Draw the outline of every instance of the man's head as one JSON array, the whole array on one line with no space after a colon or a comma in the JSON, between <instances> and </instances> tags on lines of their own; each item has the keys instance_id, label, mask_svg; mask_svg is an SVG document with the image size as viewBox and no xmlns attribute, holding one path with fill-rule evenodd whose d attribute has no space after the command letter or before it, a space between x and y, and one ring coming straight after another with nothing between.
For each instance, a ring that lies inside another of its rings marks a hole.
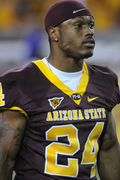
<instances>
[{"instance_id":1,"label":"man's head","mask_svg":"<svg viewBox=\"0 0 120 180\"><path fill-rule=\"evenodd\" d=\"M49 9L46 15L45 20L45 28L50 38L50 43L51 41L55 42L56 41L60 49L68 56L79 59L80 58L86 58L92 56L95 43L93 38L94 32L94 19L92 14L87 7L77 0L60 0L52 6Z\"/></svg>"}]
</instances>

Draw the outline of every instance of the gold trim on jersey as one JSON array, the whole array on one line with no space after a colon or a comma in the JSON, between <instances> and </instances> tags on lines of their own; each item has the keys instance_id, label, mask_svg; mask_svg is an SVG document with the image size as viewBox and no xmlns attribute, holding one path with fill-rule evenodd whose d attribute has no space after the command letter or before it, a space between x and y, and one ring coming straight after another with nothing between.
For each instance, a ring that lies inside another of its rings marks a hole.
<instances>
[{"instance_id":1,"label":"gold trim on jersey","mask_svg":"<svg viewBox=\"0 0 120 180\"><path fill-rule=\"evenodd\" d=\"M76 91L75 92L73 91L68 87L53 73L41 60L36 60L38 61L33 61L33 62L40 70L47 78L47 79L52 83L58 88L66 94L71 98L72 95L75 94L80 94L81 96L82 97L84 94L86 90L88 83L89 79L89 75L87 65L84 60L83 65L83 72L82 76L81 81ZM80 99L75 100L73 99L74 102L79 105L81 101L81 97Z\"/></svg>"},{"instance_id":2,"label":"gold trim on jersey","mask_svg":"<svg viewBox=\"0 0 120 180\"><path fill-rule=\"evenodd\" d=\"M22 109L16 106L14 106L9 108L5 107L1 108L3 110L9 110L14 111L18 111L23 114L28 118L26 119L29 119L27 113Z\"/></svg>"}]
</instances>

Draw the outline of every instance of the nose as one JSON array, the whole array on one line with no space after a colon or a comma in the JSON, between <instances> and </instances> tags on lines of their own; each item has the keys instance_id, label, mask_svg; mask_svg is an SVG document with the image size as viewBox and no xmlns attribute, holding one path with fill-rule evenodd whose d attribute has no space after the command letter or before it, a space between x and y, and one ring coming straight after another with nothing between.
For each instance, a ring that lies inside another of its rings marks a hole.
<instances>
[{"instance_id":1,"label":"nose","mask_svg":"<svg viewBox=\"0 0 120 180\"><path fill-rule=\"evenodd\" d=\"M90 37L94 36L94 28L90 28L89 26L85 26L84 31L85 36L92 36Z\"/></svg>"}]
</instances>

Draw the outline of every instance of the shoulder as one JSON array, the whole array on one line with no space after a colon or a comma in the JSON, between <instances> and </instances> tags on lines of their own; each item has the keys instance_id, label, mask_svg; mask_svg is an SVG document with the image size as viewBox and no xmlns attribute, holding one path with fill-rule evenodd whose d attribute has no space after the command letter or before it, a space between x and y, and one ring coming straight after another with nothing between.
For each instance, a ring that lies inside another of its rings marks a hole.
<instances>
[{"instance_id":1,"label":"shoulder","mask_svg":"<svg viewBox=\"0 0 120 180\"><path fill-rule=\"evenodd\" d=\"M10 70L6 72L1 75L0 76L0 92L4 93L5 100L6 99L12 98L10 99L17 97L20 91L22 91L26 84L26 87L29 83L30 84L29 82L31 78L32 76L33 78L34 68L34 64L32 63L29 64L21 68L15 68ZM28 84L27 83L28 81Z\"/></svg>"},{"instance_id":2,"label":"shoulder","mask_svg":"<svg viewBox=\"0 0 120 180\"><path fill-rule=\"evenodd\" d=\"M118 82L118 76L110 69L106 67L102 66L88 64L88 67L90 83L94 85L97 89L99 89L105 98L107 102L109 102L110 105L111 103L111 107L115 106L115 105L120 103L120 94Z\"/></svg>"},{"instance_id":3,"label":"shoulder","mask_svg":"<svg viewBox=\"0 0 120 180\"><path fill-rule=\"evenodd\" d=\"M28 65L22 67L11 69L8 71L0 75L0 80L4 80L4 79L8 81L12 79L12 80L16 80L18 77L18 79L21 78L25 78L25 75L29 74L32 70L33 72L32 68L33 70L33 63L29 63ZM24 75L24 77L21 76Z\"/></svg>"},{"instance_id":4,"label":"shoulder","mask_svg":"<svg viewBox=\"0 0 120 180\"><path fill-rule=\"evenodd\" d=\"M34 63L30 62L30 63L24 66L19 68L15 68L8 71L0 75L0 83L2 83L4 87L5 86L19 86L21 84L25 84L26 82L29 83L33 80L33 82L36 76L37 78L39 71L37 67Z\"/></svg>"},{"instance_id":5,"label":"shoulder","mask_svg":"<svg viewBox=\"0 0 120 180\"><path fill-rule=\"evenodd\" d=\"M105 66L96 65L92 64L87 64L90 71L94 73L97 73L105 75L115 75L115 73L109 68Z\"/></svg>"},{"instance_id":6,"label":"shoulder","mask_svg":"<svg viewBox=\"0 0 120 180\"><path fill-rule=\"evenodd\" d=\"M117 76L112 70L105 66L96 65L90 64L88 64L88 68L89 72L90 75L95 77L95 79L102 79L100 80L105 81L106 80L111 82L112 81L117 82L118 78Z\"/></svg>"},{"instance_id":7,"label":"shoulder","mask_svg":"<svg viewBox=\"0 0 120 180\"><path fill-rule=\"evenodd\" d=\"M28 100L27 101L29 100L28 96L26 96L26 92L28 94L30 91L31 93L30 88L35 86L31 85L34 83L34 78L36 74L37 70L35 65L33 63L29 63L29 64L21 68L12 69L5 73L0 76L0 108L5 108L10 109L13 107L14 107L13 110L20 109L25 112L26 112L24 104L27 103L24 101Z\"/></svg>"}]
</instances>

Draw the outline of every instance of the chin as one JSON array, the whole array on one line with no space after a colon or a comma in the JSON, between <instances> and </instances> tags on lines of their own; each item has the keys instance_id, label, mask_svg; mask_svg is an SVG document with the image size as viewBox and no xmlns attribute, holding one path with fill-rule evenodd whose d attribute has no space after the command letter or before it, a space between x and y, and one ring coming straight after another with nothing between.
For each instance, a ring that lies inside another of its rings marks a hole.
<instances>
[{"instance_id":1,"label":"chin","mask_svg":"<svg viewBox=\"0 0 120 180\"><path fill-rule=\"evenodd\" d=\"M88 58L93 56L93 52L87 54L86 55L85 53L84 58Z\"/></svg>"},{"instance_id":2,"label":"chin","mask_svg":"<svg viewBox=\"0 0 120 180\"><path fill-rule=\"evenodd\" d=\"M83 53L83 58L88 58L92 56L93 56L93 52L94 50L93 49L89 49L89 50Z\"/></svg>"},{"instance_id":3,"label":"chin","mask_svg":"<svg viewBox=\"0 0 120 180\"><path fill-rule=\"evenodd\" d=\"M71 57L77 60L91 58L89 57L93 56L93 51L88 51L90 52L77 53L79 54L75 53L77 54L73 53L70 53L66 55L69 57Z\"/></svg>"},{"instance_id":4,"label":"chin","mask_svg":"<svg viewBox=\"0 0 120 180\"><path fill-rule=\"evenodd\" d=\"M88 58L92 57L93 56L93 52L89 52L89 53L80 54L79 59L82 59L80 58L84 59L85 57L85 59Z\"/></svg>"}]
</instances>

